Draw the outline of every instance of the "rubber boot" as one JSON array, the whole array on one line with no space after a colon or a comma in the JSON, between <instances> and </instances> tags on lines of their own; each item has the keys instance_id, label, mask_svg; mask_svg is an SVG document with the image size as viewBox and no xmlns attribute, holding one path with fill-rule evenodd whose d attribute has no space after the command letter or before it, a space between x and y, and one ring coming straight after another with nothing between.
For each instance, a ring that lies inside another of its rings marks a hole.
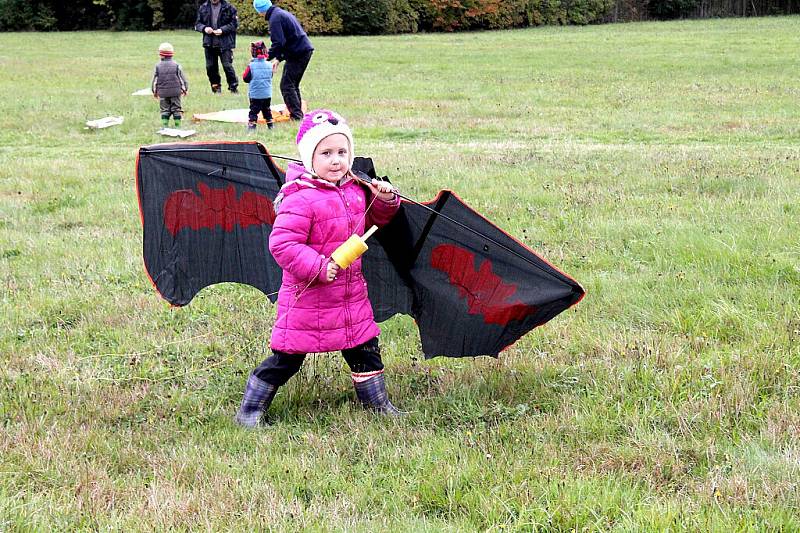
<instances>
[{"instance_id":1,"label":"rubber boot","mask_svg":"<svg viewBox=\"0 0 800 533\"><path fill-rule=\"evenodd\" d=\"M181 117L173 117L174 125L174 126L176 129L180 129L181 125Z\"/></svg>"},{"instance_id":2,"label":"rubber boot","mask_svg":"<svg viewBox=\"0 0 800 533\"><path fill-rule=\"evenodd\" d=\"M235 421L242 426L249 428L256 428L260 423L262 417L272 402L279 387L268 383L251 374L248 379L242 402L238 411L235 416Z\"/></svg>"},{"instance_id":3,"label":"rubber boot","mask_svg":"<svg viewBox=\"0 0 800 533\"><path fill-rule=\"evenodd\" d=\"M168 128L169 124L169 115L165 116L162 115L161 120L162 125L164 128Z\"/></svg>"},{"instance_id":4,"label":"rubber boot","mask_svg":"<svg viewBox=\"0 0 800 533\"><path fill-rule=\"evenodd\" d=\"M389 401L385 385L384 375L381 373L364 381L358 382L354 381L354 386L356 393L358 399L365 408L371 409L381 414L388 416L403 416L407 414L399 410Z\"/></svg>"}]
</instances>

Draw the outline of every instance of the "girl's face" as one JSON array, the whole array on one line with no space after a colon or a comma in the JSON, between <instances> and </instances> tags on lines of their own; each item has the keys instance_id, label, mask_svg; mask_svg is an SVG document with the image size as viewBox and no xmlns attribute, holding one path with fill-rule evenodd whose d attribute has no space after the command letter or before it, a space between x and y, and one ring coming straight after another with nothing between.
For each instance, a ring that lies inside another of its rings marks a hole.
<instances>
[{"instance_id":1,"label":"girl's face","mask_svg":"<svg viewBox=\"0 0 800 533\"><path fill-rule=\"evenodd\" d=\"M346 175L349 170L350 156L349 142L346 136L340 133L336 133L328 136L318 143L315 149L312 159L312 163L313 171L321 178L327 181L334 183Z\"/></svg>"}]
</instances>

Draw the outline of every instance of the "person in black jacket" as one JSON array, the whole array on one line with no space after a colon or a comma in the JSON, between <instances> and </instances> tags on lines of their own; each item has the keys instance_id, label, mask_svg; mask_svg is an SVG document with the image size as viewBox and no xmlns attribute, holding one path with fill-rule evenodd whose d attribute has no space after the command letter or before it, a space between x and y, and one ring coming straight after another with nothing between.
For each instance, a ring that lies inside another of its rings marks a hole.
<instances>
[{"instance_id":1,"label":"person in black jacket","mask_svg":"<svg viewBox=\"0 0 800 533\"><path fill-rule=\"evenodd\" d=\"M211 85L212 92L221 94L221 79L219 70L218 59L222 64L229 90L233 93L238 93L238 79L233 64L233 50L236 45L236 31L238 27L238 16L236 8L226 0L206 0L198 9L195 30L203 33L203 44L205 55L207 76Z\"/></svg>"},{"instance_id":2,"label":"person in black jacket","mask_svg":"<svg viewBox=\"0 0 800 533\"><path fill-rule=\"evenodd\" d=\"M313 53L314 49L307 35L296 17L292 14L278 7L274 6L270 0L254 0L253 5L257 12L264 15L268 22L271 45L268 56L272 62L273 72L277 70L280 61L286 61L280 84L280 90L292 120L303 120L303 114L301 101L300 83Z\"/></svg>"}]
</instances>

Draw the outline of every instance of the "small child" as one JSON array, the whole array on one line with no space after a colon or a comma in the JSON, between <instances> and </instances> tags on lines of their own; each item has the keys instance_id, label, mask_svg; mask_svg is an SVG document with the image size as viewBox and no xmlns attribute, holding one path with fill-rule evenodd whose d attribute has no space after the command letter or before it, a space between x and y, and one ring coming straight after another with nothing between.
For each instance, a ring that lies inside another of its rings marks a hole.
<instances>
[{"instance_id":1,"label":"small child","mask_svg":"<svg viewBox=\"0 0 800 533\"><path fill-rule=\"evenodd\" d=\"M248 130L255 130L257 126L258 115L260 111L267 122L267 127L273 130L273 120L270 107L272 94L272 77L273 73L271 64L267 62L267 48L263 41L251 42L251 52L252 60L245 70L242 76L244 82L249 84L248 92L250 104Z\"/></svg>"},{"instance_id":2,"label":"small child","mask_svg":"<svg viewBox=\"0 0 800 533\"><path fill-rule=\"evenodd\" d=\"M257 427L279 388L299 370L308 352L340 351L349 367L357 397L364 406L386 415L403 414L392 405L387 396L378 341L379 328L375 322L359 257L346 269L341 269L330 258L333 251L355 233L362 235L366 226L387 224L399 209L400 199L388 182L372 180L370 185L362 185L351 171L354 156L351 130L340 115L328 110L316 110L304 115L296 140L302 163L288 165L285 184L276 200L277 214L269 240L269 250L283 272L277 304L277 314L270 342L273 355L264 360L249 376L241 405L234 419L245 427Z\"/></svg>"},{"instance_id":3,"label":"small child","mask_svg":"<svg viewBox=\"0 0 800 533\"><path fill-rule=\"evenodd\" d=\"M160 45L158 49L161 61L156 65L151 87L154 97L159 98L160 103L161 119L163 127L168 127L170 116L173 117L175 127L180 128L183 111L181 107L181 95L188 95L188 83L179 64L173 61L174 49L170 43L165 42Z\"/></svg>"}]
</instances>

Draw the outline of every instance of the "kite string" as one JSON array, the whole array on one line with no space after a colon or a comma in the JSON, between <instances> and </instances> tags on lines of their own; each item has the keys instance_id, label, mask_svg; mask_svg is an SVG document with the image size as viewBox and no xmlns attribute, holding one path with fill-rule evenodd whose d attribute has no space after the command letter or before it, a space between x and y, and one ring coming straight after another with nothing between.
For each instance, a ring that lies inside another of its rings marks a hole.
<instances>
[{"instance_id":1,"label":"kite string","mask_svg":"<svg viewBox=\"0 0 800 533\"><path fill-rule=\"evenodd\" d=\"M356 228L361 225L361 223L365 222L366 217L369 211L377 198L377 195L373 195L371 200L366 208L364 213L360 221L359 222L356 226ZM365 224L365 228L366 230L366 226Z\"/></svg>"},{"instance_id":2,"label":"kite string","mask_svg":"<svg viewBox=\"0 0 800 533\"><path fill-rule=\"evenodd\" d=\"M393 191L397 196L425 209L430 212L445 219L454 224L484 239L523 260L532 266L552 277L554 274L535 262L509 247L501 243L489 236L463 223L456 220L449 216L418 201L401 194L394 186ZM364 179L356 177L363 183L367 183Z\"/></svg>"},{"instance_id":3,"label":"kite string","mask_svg":"<svg viewBox=\"0 0 800 533\"><path fill-rule=\"evenodd\" d=\"M449 221L481 238L486 240L529 264L538 270L552 277L560 278L561 276L545 268L534 261L511 248L486 235L480 231L458 221L441 212L434 209L427 205L400 193L395 188L395 193L401 198L423 208L432 213ZM221 149L193 148L159 149L155 150L143 148L139 149L141 154L148 154L168 152L225 152L262 157L268 154L261 153L243 152L239 150ZM289 161L299 162L299 159L279 155L269 154L268 157L281 159ZM367 183L364 179L356 178L365 183Z\"/></svg>"}]
</instances>

